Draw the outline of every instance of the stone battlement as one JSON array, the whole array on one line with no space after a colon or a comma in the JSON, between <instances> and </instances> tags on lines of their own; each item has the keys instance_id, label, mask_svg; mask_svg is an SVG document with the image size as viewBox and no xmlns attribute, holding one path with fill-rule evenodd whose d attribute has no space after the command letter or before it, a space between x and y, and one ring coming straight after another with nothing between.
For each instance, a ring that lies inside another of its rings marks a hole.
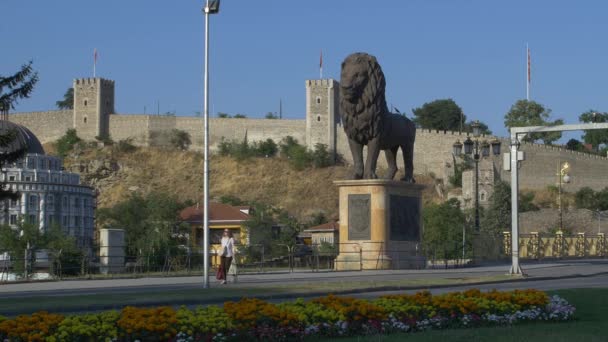
<instances>
[{"instance_id":1,"label":"stone battlement","mask_svg":"<svg viewBox=\"0 0 608 342\"><path fill-rule=\"evenodd\" d=\"M307 87L316 86L325 86L323 87L337 86L338 84L337 80L331 79L317 79L315 80L306 80L305 83Z\"/></svg>"}]
</instances>

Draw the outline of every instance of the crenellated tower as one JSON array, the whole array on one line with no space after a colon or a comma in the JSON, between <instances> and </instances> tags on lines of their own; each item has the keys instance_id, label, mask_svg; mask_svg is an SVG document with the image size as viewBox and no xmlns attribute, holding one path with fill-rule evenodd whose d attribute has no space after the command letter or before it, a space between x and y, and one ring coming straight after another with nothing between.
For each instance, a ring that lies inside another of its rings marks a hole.
<instances>
[{"instance_id":1,"label":"crenellated tower","mask_svg":"<svg viewBox=\"0 0 608 342\"><path fill-rule=\"evenodd\" d=\"M336 132L340 121L339 108L339 83L332 79L321 79L319 80L306 80L306 144L310 149L314 149L315 145L319 143L326 145L333 158L336 156Z\"/></svg>"},{"instance_id":2,"label":"crenellated tower","mask_svg":"<svg viewBox=\"0 0 608 342\"><path fill-rule=\"evenodd\" d=\"M73 126L77 131L78 136L86 140L92 140L98 137L107 137L110 135L109 128L109 116L114 113L114 99L115 85L114 81L101 78L80 78L73 81L74 95L74 103Z\"/></svg>"}]
</instances>

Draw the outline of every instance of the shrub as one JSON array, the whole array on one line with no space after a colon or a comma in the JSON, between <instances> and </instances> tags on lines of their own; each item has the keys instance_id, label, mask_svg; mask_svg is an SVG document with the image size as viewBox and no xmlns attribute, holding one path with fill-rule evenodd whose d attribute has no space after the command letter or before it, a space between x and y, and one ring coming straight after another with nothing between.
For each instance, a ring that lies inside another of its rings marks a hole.
<instances>
[{"instance_id":1,"label":"shrub","mask_svg":"<svg viewBox=\"0 0 608 342\"><path fill-rule=\"evenodd\" d=\"M116 146L116 150L119 152L125 153L129 153L134 152L137 148L132 142L132 138L128 138L119 141Z\"/></svg>"},{"instance_id":2,"label":"shrub","mask_svg":"<svg viewBox=\"0 0 608 342\"><path fill-rule=\"evenodd\" d=\"M170 145L174 148L180 150L188 150L188 149L191 144L191 138L189 133L183 130L176 129L172 129L170 133Z\"/></svg>"},{"instance_id":3,"label":"shrub","mask_svg":"<svg viewBox=\"0 0 608 342\"><path fill-rule=\"evenodd\" d=\"M60 138L55 144L58 155L62 157L66 157L69 152L73 150L74 146L83 141L79 138L75 129L68 129L65 134L65 135Z\"/></svg>"}]
</instances>

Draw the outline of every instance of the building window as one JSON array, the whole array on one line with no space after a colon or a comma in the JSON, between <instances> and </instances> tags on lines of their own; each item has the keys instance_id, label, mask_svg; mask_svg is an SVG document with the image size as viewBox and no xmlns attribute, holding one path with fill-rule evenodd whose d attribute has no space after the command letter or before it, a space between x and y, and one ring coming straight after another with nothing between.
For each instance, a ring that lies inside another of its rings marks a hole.
<instances>
[{"instance_id":1,"label":"building window","mask_svg":"<svg viewBox=\"0 0 608 342\"><path fill-rule=\"evenodd\" d=\"M316 99L317 104L320 104L321 103L321 99L322 98L318 97Z\"/></svg>"},{"instance_id":2,"label":"building window","mask_svg":"<svg viewBox=\"0 0 608 342\"><path fill-rule=\"evenodd\" d=\"M12 214L11 216L10 214L10 224L12 225L16 225L17 223L17 216L16 214Z\"/></svg>"},{"instance_id":3,"label":"building window","mask_svg":"<svg viewBox=\"0 0 608 342\"><path fill-rule=\"evenodd\" d=\"M18 205L18 200L16 199L11 199L11 202L10 207L13 208L17 207Z\"/></svg>"},{"instance_id":4,"label":"building window","mask_svg":"<svg viewBox=\"0 0 608 342\"><path fill-rule=\"evenodd\" d=\"M32 169L34 168L34 159L32 158L28 158L27 161L27 168Z\"/></svg>"},{"instance_id":5,"label":"building window","mask_svg":"<svg viewBox=\"0 0 608 342\"><path fill-rule=\"evenodd\" d=\"M87 121L87 119L86 115L83 119L83 121L86 125Z\"/></svg>"},{"instance_id":6,"label":"building window","mask_svg":"<svg viewBox=\"0 0 608 342\"><path fill-rule=\"evenodd\" d=\"M88 207L88 202L87 198L84 198L83 201L83 206L84 208Z\"/></svg>"},{"instance_id":7,"label":"building window","mask_svg":"<svg viewBox=\"0 0 608 342\"><path fill-rule=\"evenodd\" d=\"M320 122L321 121L321 117L319 114L317 117L317 121Z\"/></svg>"},{"instance_id":8,"label":"building window","mask_svg":"<svg viewBox=\"0 0 608 342\"><path fill-rule=\"evenodd\" d=\"M48 206L47 206L49 210L54 211L54 197L53 195L49 195L47 198L47 200Z\"/></svg>"},{"instance_id":9,"label":"building window","mask_svg":"<svg viewBox=\"0 0 608 342\"><path fill-rule=\"evenodd\" d=\"M30 176L26 176L25 179L26 182L30 182L31 181L31 177Z\"/></svg>"},{"instance_id":10,"label":"building window","mask_svg":"<svg viewBox=\"0 0 608 342\"><path fill-rule=\"evenodd\" d=\"M66 210L68 207L68 197L66 196L64 196L63 199L62 209Z\"/></svg>"},{"instance_id":11,"label":"building window","mask_svg":"<svg viewBox=\"0 0 608 342\"><path fill-rule=\"evenodd\" d=\"M64 227L68 227L69 225L68 218L69 217L64 215L63 218L63 225Z\"/></svg>"},{"instance_id":12,"label":"building window","mask_svg":"<svg viewBox=\"0 0 608 342\"><path fill-rule=\"evenodd\" d=\"M30 195L29 200L29 208L34 210L37 209L38 205L38 196L34 195Z\"/></svg>"},{"instance_id":13,"label":"building window","mask_svg":"<svg viewBox=\"0 0 608 342\"><path fill-rule=\"evenodd\" d=\"M84 102L84 106L86 107L88 103L88 102L85 98Z\"/></svg>"},{"instance_id":14,"label":"building window","mask_svg":"<svg viewBox=\"0 0 608 342\"><path fill-rule=\"evenodd\" d=\"M74 207L76 208L80 208L80 199L76 197L75 196L73 203L74 201Z\"/></svg>"},{"instance_id":15,"label":"building window","mask_svg":"<svg viewBox=\"0 0 608 342\"><path fill-rule=\"evenodd\" d=\"M13 175L9 176L9 181L15 181L15 177L16 176Z\"/></svg>"},{"instance_id":16,"label":"building window","mask_svg":"<svg viewBox=\"0 0 608 342\"><path fill-rule=\"evenodd\" d=\"M31 224L36 224L37 222L37 215L31 214L30 213L28 222Z\"/></svg>"}]
</instances>

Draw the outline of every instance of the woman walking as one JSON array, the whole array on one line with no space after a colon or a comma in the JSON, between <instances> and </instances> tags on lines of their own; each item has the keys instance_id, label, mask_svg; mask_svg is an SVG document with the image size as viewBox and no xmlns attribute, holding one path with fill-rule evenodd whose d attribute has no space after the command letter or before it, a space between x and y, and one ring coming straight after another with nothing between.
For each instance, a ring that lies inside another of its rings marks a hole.
<instances>
[{"instance_id":1,"label":"woman walking","mask_svg":"<svg viewBox=\"0 0 608 342\"><path fill-rule=\"evenodd\" d=\"M230 267L234 254L234 240L231 232L227 229L225 229L221 240L220 258L220 264L217 272L216 279L221 280L221 284L227 284L227 272Z\"/></svg>"}]
</instances>

